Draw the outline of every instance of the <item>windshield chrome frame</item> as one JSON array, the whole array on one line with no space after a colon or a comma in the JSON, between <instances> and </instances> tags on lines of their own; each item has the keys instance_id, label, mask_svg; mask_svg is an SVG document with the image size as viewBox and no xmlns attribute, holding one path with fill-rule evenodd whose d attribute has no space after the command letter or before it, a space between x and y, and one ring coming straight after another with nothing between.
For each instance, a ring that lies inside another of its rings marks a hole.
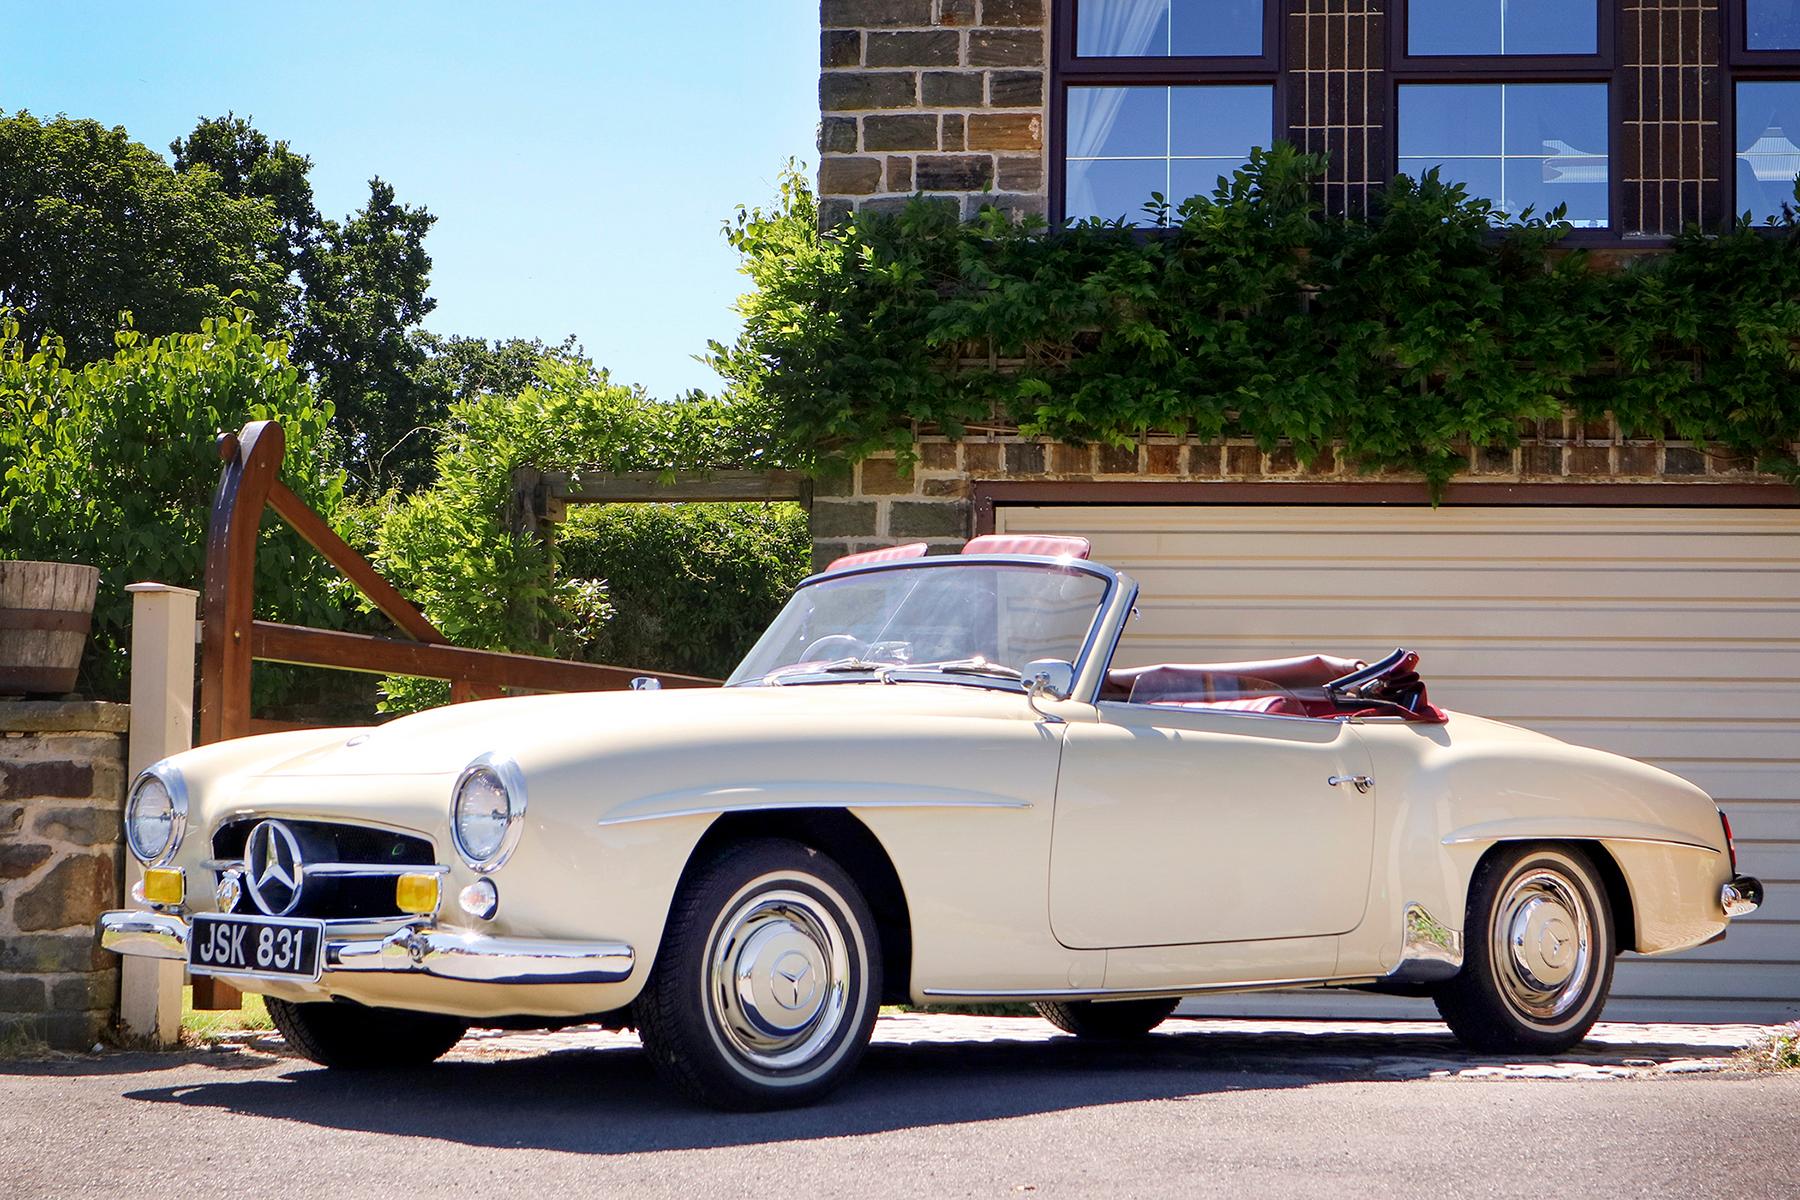
<instances>
[{"instance_id":1,"label":"windshield chrome frame","mask_svg":"<svg viewBox=\"0 0 1800 1200\"><path fill-rule=\"evenodd\" d=\"M1092 703L1123 628L1121 614L1127 618L1139 588L1131 578L1105 565L1071 557L1012 554L948 554L904 560L871 563L815 573L802 580L789 599L817 583L888 571L946 569L973 566L1018 566L1076 571L1099 579L1106 585L1074 665L1076 684L1070 699ZM1011 681L956 675L956 681L1014 690ZM762 676L755 680L726 686L764 686ZM1104 655L1097 652L1103 638L1109 639ZM843 682L862 681L862 676L847 676Z\"/></svg>"}]
</instances>

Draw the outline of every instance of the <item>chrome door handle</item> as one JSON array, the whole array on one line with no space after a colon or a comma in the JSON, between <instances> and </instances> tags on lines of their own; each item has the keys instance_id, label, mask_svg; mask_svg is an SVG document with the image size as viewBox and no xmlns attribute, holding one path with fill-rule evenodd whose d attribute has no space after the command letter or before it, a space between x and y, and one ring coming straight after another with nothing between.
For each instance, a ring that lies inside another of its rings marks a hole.
<instances>
[{"instance_id":1,"label":"chrome door handle","mask_svg":"<svg viewBox=\"0 0 1800 1200\"><path fill-rule=\"evenodd\" d=\"M1330 786L1337 786L1348 783L1354 786L1359 793L1367 793L1372 787L1374 782L1371 776L1363 775L1331 775L1327 781Z\"/></svg>"}]
</instances>

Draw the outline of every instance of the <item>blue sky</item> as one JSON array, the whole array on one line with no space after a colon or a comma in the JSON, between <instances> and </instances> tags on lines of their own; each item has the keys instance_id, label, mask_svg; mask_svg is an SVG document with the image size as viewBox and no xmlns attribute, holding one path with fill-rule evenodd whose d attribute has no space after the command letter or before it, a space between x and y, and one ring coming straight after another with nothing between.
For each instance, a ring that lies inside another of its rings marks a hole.
<instances>
[{"instance_id":1,"label":"blue sky","mask_svg":"<svg viewBox=\"0 0 1800 1200\"><path fill-rule=\"evenodd\" d=\"M729 341L738 325L729 308L745 282L719 227L740 202L766 203L787 157L816 162L817 0L701 0L478 3L321 0L282 4L185 0L139 5L58 0L52 3L0 3L9 50L0 64L0 109L88 117L119 126L159 153L203 116L233 110L315 160L312 178L320 210L335 218L362 204L372 174L391 181L403 202L426 205L439 219L428 239L437 308L426 324L437 333L558 338L574 332L599 364L663 397L717 380L693 358L711 337Z\"/></svg>"}]
</instances>

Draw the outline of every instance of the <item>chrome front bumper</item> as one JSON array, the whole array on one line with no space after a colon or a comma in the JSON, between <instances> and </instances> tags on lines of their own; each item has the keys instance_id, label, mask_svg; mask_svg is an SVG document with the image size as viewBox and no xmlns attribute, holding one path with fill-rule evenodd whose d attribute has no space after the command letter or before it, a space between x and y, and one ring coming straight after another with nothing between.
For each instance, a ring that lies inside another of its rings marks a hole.
<instances>
[{"instance_id":1,"label":"chrome front bumper","mask_svg":"<svg viewBox=\"0 0 1800 1200\"><path fill-rule=\"evenodd\" d=\"M1746 915L1758 909L1763 901L1764 893L1762 882L1754 877L1739 875L1721 887L1721 903L1726 915L1733 918Z\"/></svg>"},{"instance_id":2,"label":"chrome front bumper","mask_svg":"<svg viewBox=\"0 0 1800 1200\"><path fill-rule=\"evenodd\" d=\"M633 947L623 943L510 938L436 929L419 922L385 934L334 933L328 923L325 936L323 978L342 972L416 973L444 979L491 984L594 984L623 982L631 975L635 958ZM101 948L121 954L186 962L190 923L175 914L143 910L104 912L95 924Z\"/></svg>"}]
</instances>

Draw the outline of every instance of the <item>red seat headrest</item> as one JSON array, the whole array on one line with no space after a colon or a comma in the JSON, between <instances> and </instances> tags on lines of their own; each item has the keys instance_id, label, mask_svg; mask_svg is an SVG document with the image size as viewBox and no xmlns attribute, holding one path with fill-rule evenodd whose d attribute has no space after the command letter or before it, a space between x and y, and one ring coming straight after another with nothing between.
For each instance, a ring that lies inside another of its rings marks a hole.
<instances>
[{"instance_id":1,"label":"red seat headrest","mask_svg":"<svg viewBox=\"0 0 1800 1200\"><path fill-rule=\"evenodd\" d=\"M848 567L884 562L908 560L925 556L928 545L922 541L889 547L885 547L842 556L834 560L826 567L826 571L833 571Z\"/></svg>"},{"instance_id":2,"label":"red seat headrest","mask_svg":"<svg viewBox=\"0 0 1800 1200\"><path fill-rule=\"evenodd\" d=\"M988 534L979 536L966 543L961 554L1012 554L1087 559L1091 551L1091 542L1085 537L1073 536Z\"/></svg>"}]
</instances>

